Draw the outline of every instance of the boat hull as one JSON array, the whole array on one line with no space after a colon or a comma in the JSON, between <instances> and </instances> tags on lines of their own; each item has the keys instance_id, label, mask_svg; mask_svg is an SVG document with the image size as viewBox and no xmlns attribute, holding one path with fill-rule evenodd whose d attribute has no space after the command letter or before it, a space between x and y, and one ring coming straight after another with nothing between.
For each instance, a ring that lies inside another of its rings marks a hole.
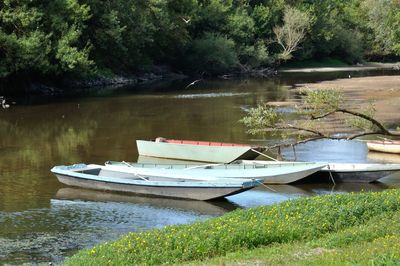
<instances>
[{"instance_id":1,"label":"boat hull","mask_svg":"<svg viewBox=\"0 0 400 266\"><path fill-rule=\"evenodd\" d=\"M329 171L322 170L315 173L309 176L305 181L331 182L333 177L334 182L347 183L369 183L374 182L381 178L393 173L393 171L374 171L352 172L333 172L329 173Z\"/></svg>"},{"instance_id":2,"label":"boat hull","mask_svg":"<svg viewBox=\"0 0 400 266\"><path fill-rule=\"evenodd\" d=\"M263 149L243 145L239 146L218 146L196 145L163 142L159 142L140 140L136 140L139 155L161 158L204 162L227 163L240 159L254 159L260 155L252 150L256 149L260 153Z\"/></svg>"},{"instance_id":3,"label":"boat hull","mask_svg":"<svg viewBox=\"0 0 400 266\"><path fill-rule=\"evenodd\" d=\"M130 193L141 195L161 197L200 200L210 200L224 197L243 192L252 188L253 187L239 188L228 188L218 187L220 188L212 187L207 188L185 187L154 187L134 185L129 185L107 182L86 180L66 175L56 174L57 179L62 183L71 186L99 190L112 191Z\"/></svg>"}]
</instances>

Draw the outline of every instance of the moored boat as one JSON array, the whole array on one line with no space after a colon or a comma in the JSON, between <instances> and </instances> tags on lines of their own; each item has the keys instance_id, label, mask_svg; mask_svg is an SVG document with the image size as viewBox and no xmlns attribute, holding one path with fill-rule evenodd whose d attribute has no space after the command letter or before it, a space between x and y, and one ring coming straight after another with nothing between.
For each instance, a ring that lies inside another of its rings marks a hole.
<instances>
[{"instance_id":1,"label":"moored boat","mask_svg":"<svg viewBox=\"0 0 400 266\"><path fill-rule=\"evenodd\" d=\"M307 180L320 181L328 181L333 178L335 182L339 182L360 183L358 182L368 183L373 182L381 178L391 174L395 172L400 171L400 164L393 164L371 163L326 163L327 165L320 170L313 174L308 177ZM266 161L256 160L252 161L244 160L240 163L255 165L253 164L266 164L271 165L279 163L286 163L290 164L299 163L303 162L284 162Z\"/></svg>"},{"instance_id":2,"label":"moored boat","mask_svg":"<svg viewBox=\"0 0 400 266\"><path fill-rule=\"evenodd\" d=\"M304 178L318 171L327 165L324 163L310 163L312 162L299 163L265 164L252 165L248 164L202 164L198 165L190 164L158 164L115 162L109 161L105 164L110 167L128 167L138 174L166 176L180 175L185 174L194 177L209 176L207 177L226 178L253 178L262 180L264 184L287 184L295 182Z\"/></svg>"},{"instance_id":3,"label":"moored boat","mask_svg":"<svg viewBox=\"0 0 400 266\"><path fill-rule=\"evenodd\" d=\"M154 171L152 176L144 173L138 173L127 167L114 167L92 164L76 164L68 166L56 166L51 169L61 183L72 186L93 189L135 193L143 195L164 197L200 200L209 200L239 193L252 188L260 184L260 180L250 179L224 179L212 177L191 176L187 174L158 175Z\"/></svg>"},{"instance_id":4,"label":"moored boat","mask_svg":"<svg viewBox=\"0 0 400 266\"><path fill-rule=\"evenodd\" d=\"M374 151L388 153L396 153L400 154L400 141L390 140L375 140L373 141L368 141L366 142L367 146L370 151Z\"/></svg>"},{"instance_id":5,"label":"moored boat","mask_svg":"<svg viewBox=\"0 0 400 266\"><path fill-rule=\"evenodd\" d=\"M136 140L139 155L162 158L186 160L204 162L227 163L240 159L253 159L260 155L265 149L265 147L253 146L245 144L226 143L218 142L179 140L167 139L159 137L155 140L148 141L144 140Z\"/></svg>"}]
</instances>

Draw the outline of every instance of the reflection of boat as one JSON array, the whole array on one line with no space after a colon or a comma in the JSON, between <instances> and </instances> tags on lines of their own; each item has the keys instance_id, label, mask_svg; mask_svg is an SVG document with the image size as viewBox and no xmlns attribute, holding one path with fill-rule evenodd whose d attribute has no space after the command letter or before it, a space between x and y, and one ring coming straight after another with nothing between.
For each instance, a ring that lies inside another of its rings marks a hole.
<instances>
[{"instance_id":1,"label":"reflection of boat","mask_svg":"<svg viewBox=\"0 0 400 266\"><path fill-rule=\"evenodd\" d=\"M273 192L285 195L306 196L312 196L321 194L338 193L352 192L369 191L381 191L389 187L387 185L380 182L370 183L338 183L334 184L332 182L328 183L299 183L287 185L269 185L266 187L260 186L250 191L250 192L259 191Z\"/></svg>"},{"instance_id":2,"label":"reflection of boat","mask_svg":"<svg viewBox=\"0 0 400 266\"><path fill-rule=\"evenodd\" d=\"M167 175L169 176L173 174L180 175L186 174L194 177L197 176L206 176L220 178L253 178L262 180L266 184L286 184L294 182L304 178L318 171L326 165L321 163L293 163L293 164L286 162L281 164L277 163L273 164L259 164L255 165L235 163L231 164L203 164L199 165L187 164L158 164L115 162L109 161L105 164L109 166L124 166L134 170L136 173L141 174L148 175L155 171L161 175Z\"/></svg>"},{"instance_id":3,"label":"reflection of boat","mask_svg":"<svg viewBox=\"0 0 400 266\"><path fill-rule=\"evenodd\" d=\"M164 198L144 197L137 196L112 192L105 193L100 191L68 187L70 188L62 188L57 191L55 198L59 199L74 200L96 201L105 202L127 202L137 204L149 205L155 207L162 208L177 209L187 211L191 211L202 214L211 215L221 215L227 212L236 209L237 207L226 200L216 201L200 201L177 199Z\"/></svg>"},{"instance_id":4,"label":"reflection of boat","mask_svg":"<svg viewBox=\"0 0 400 266\"><path fill-rule=\"evenodd\" d=\"M328 181L333 178L335 182L348 182L352 183L354 182L358 183L359 182L367 183L375 181L385 176L392 174L393 172L400 171L400 164L381 164L377 163L373 164L367 163L326 163L327 165L317 172L308 177L303 181ZM264 161L258 160L250 161L242 160L241 163L253 165L262 164L266 164L271 165L283 163L292 164L302 163L300 162L284 162Z\"/></svg>"},{"instance_id":5,"label":"reflection of boat","mask_svg":"<svg viewBox=\"0 0 400 266\"><path fill-rule=\"evenodd\" d=\"M367 141L366 143L369 150L374 151L388 153L396 153L400 154L400 141L390 140L376 140L372 141Z\"/></svg>"},{"instance_id":6,"label":"reflection of boat","mask_svg":"<svg viewBox=\"0 0 400 266\"><path fill-rule=\"evenodd\" d=\"M173 159L180 159L184 160L208 162L224 163L228 163L238 159L253 159L257 157L259 153L265 150L265 147L257 147L244 144L239 144L215 142L181 140L175 140L160 138L158 138L154 141L136 140L139 155L149 156L153 157Z\"/></svg>"},{"instance_id":7,"label":"reflection of boat","mask_svg":"<svg viewBox=\"0 0 400 266\"><path fill-rule=\"evenodd\" d=\"M260 190L264 191L277 193L285 195L307 196L311 196L313 194L306 190L305 190L298 185L296 184L291 184L275 185L271 184L273 185L268 185L267 187L263 186L259 186L253 190Z\"/></svg>"},{"instance_id":8,"label":"reflection of boat","mask_svg":"<svg viewBox=\"0 0 400 266\"><path fill-rule=\"evenodd\" d=\"M194 177L188 172L184 173L178 173L170 172L165 174L162 169L148 169L139 172L130 167L112 166L106 166L91 164L78 164L69 166L55 166L51 170L57 177L60 182L68 185L86 188L115 191L128 192L146 195L165 197L194 199L197 200L208 200L232 195L252 188L259 184L259 180L224 178L223 179L210 176L202 176L198 175Z\"/></svg>"}]
</instances>

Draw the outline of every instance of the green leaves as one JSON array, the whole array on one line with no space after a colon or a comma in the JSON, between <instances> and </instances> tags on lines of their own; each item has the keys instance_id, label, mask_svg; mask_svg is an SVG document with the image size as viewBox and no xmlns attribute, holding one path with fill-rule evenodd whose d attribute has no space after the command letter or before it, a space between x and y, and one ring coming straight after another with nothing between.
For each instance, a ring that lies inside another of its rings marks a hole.
<instances>
[{"instance_id":1,"label":"green leaves","mask_svg":"<svg viewBox=\"0 0 400 266\"><path fill-rule=\"evenodd\" d=\"M279 58L283 60L287 60L292 57L292 53L298 49L301 42L303 41L310 26L310 19L309 14L293 7L289 6L285 8L282 26L276 26L273 30L276 36L276 39L279 45L282 47L283 51L280 53Z\"/></svg>"},{"instance_id":2,"label":"green leaves","mask_svg":"<svg viewBox=\"0 0 400 266\"><path fill-rule=\"evenodd\" d=\"M248 128L247 132L254 135L259 133L264 132L269 129L272 131L277 130L278 123L282 122L282 115L275 110L274 108L259 104L256 108L251 108L246 116L239 121L244 124Z\"/></svg>"},{"instance_id":3,"label":"green leaves","mask_svg":"<svg viewBox=\"0 0 400 266\"><path fill-rule=\"evenodd\" d=\"M190 48L187 60L189 63L189 68L191 65L193 70L206 70L215 73L219 73L227 70L233 67L238 63L238 59L235 50L235 45L233 41L224 36L214 34L210 33L206 33L204 37L194 40Z\"/></svg>"},{"instance_id":4,"label":"green leaves","mask_svg":"<svg viewBox=\"0 0 400 266\"><path fill-rule=\"evenodd\" d=\"M131 72L143 69L154 64L166 64L184 72L201 72L206 71L215 74L243 65L249 68L262 68L279 64L281 60L318 58L333 56L350 63L360 62L364 56L400 55L400 6L396 1L386 0L371 0L297 1L279 0L275 1L169 0L150 0L146 1L132 0L103 1L99 0L44 0L40 1L22 0L15 1L5 0L0 3L0 78L21 73L29 74L58 75L69 73L77 74L91 72L95 69L108 69L115 72Z\"/></svg>"},{"instance_id":5,"label":"green leaves","mask_svg":"<svg viewBox=\"0 0 400 266\"><path fill-rule=\"evenodd\" d=\"M0 12L0 59L0 76L5 77L14 74L35 72L33 73L52 74L63 72L86 72L92 63L89 59L89 47L86 42L82 40L82 29L84 28L85 22L90 16L89 12L90 8L86 5L81 5L75 0L55 0L50 2L14 1L7 1Z\"/></svg>"},{"instance_id":6,"label":"green leaves","mask_svg":"<svg viewBox=\"0 0 400 266\"><path fill-rule=\"evenodd\" d=\"M301 93L304 106L302 109L298 109L298 113L307 115L315 117L322 115L326 113L332 112L339 108L340 104L343 99L343 93L339 90L335 89L319 90L312 90L306 89L299 92Z\"/></svg>"},{"instance_id":7,"label":"green leaves","mask_svg":"<svg viewBox=\"0 0 400 266\"><path fill-rule=\"evenodd\" d=\"M82 49L79 49L74 45L78 40L82 32L75 27L71 27L65 34L61 36L60 40L58 41L58 45L56 49L56 57L59 61L60 67L65 72L72 71L78 69L81 71L85 70L85 73L93 63L89 58L89 46Z\"/></svg>"}]
</instances>

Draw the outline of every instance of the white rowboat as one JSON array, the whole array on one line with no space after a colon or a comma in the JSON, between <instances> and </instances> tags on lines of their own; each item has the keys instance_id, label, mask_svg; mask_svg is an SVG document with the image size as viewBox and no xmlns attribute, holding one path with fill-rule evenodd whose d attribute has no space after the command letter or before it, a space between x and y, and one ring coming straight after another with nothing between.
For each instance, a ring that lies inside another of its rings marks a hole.
<instances>
[{"instance_id":1,"label":"white rowboat","mask_svg":"<svg viewBox=\"0 0 400 266\"><path fill-rule=\"evenodd\" d=\"M189 176L190 173L178 175L159 175L154 170L151 176L144 173L138 173L130 168L114 166L113 167L91 164L76 164L68 166L56 166L51 169L61 183L72 186L93 189L134 193L143 195L163 197L191 199L198 200L209 200L239 193L252 188L260 184L261 180L219 178L211 177Z\"/></svg>"},{"instance_id":2,"label":"white rowboat","mask_svg":"<svg viewBox=\"0 0 400 266\"><path fill-rule=\"evenodd\" d=\"M382 152L387 153L396 153L400 154L400 141L388 140L384 140L380 141L378 140L376 141L367 141L367 146L369 150L374 151Z\"/></svg>"},{"instance_id":3,"label":"white rowboat","mask_svg":"<svg viewBox=\"0 0 400 266\"><path fill-rule=\"evenodd\" d=\"M105 164L110 167L125 167L129 168L136 173L142 175L175 176L187 175L193 178L202 177L229 178L243 178L258 179L262 180L264 184L287 184L295 182L304 178L318 171L327 165L324 163L291 163L254 165L244 164L206 164L200 165L186 164L157 164L114 162L109 161Z\"/></svg>"}]
</instances>

